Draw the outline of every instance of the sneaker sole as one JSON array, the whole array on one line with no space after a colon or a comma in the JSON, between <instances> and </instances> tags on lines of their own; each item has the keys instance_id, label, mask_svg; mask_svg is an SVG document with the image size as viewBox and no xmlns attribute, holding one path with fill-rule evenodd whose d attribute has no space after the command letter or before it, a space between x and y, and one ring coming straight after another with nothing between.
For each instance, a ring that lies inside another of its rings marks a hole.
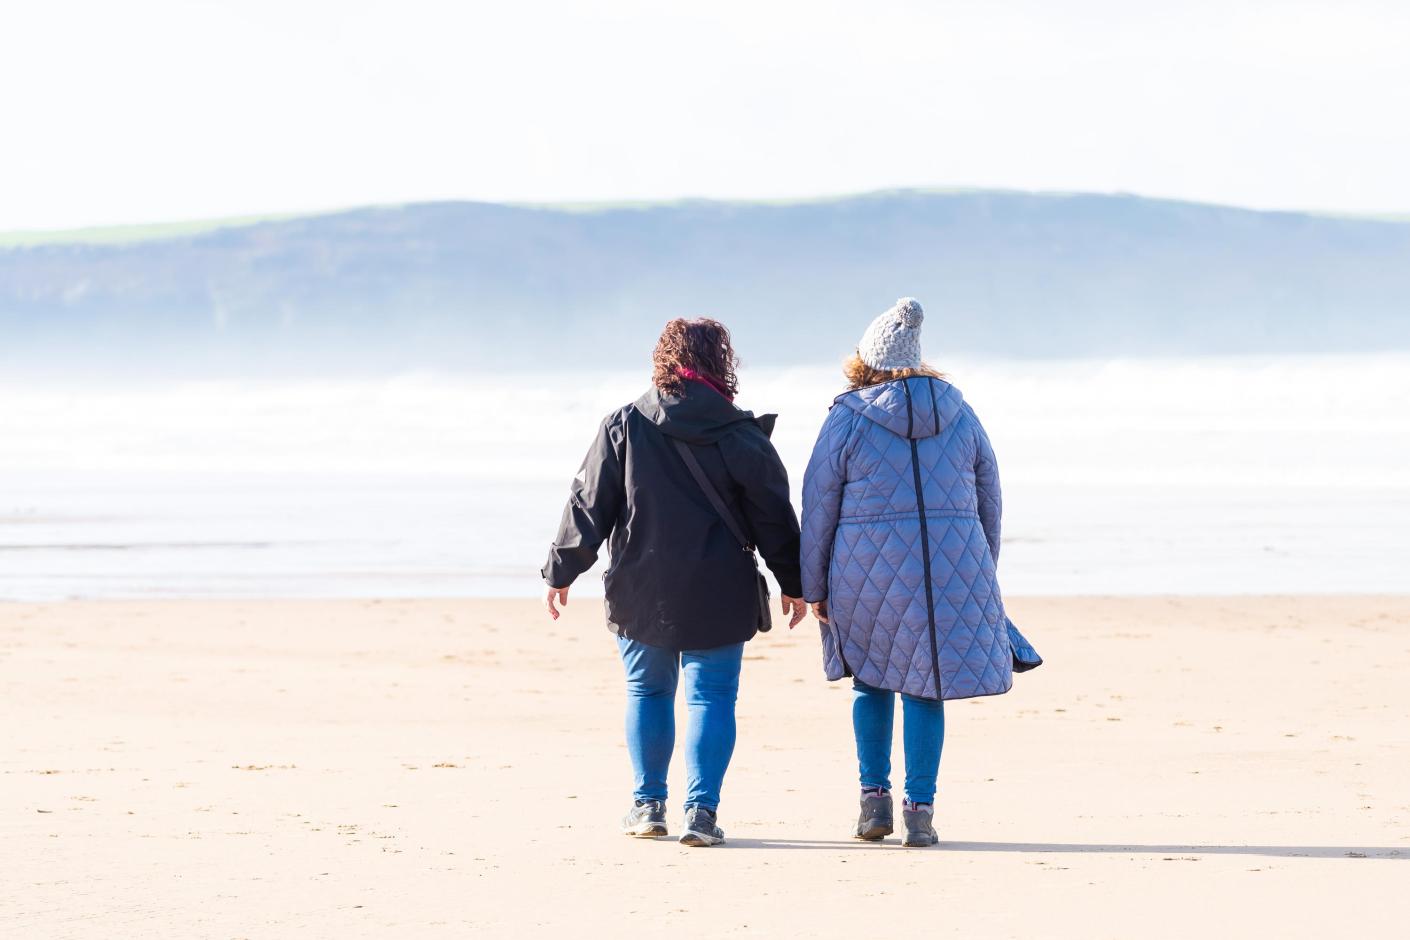
<instances>
[{"instance_id":1,"label":"sneaker sole","mask_svg":"<svg viewBox=\"0 0 1410 940\"><path fill-rule=\"evenodd\" d=\"M938 837L926 837L926 841L913 841L909 836L901 843L905 847L930 847L938 844Z\"/></svg>"},{"instance_id":2,"label":"sneaker sole","mask_svg":"<svg viewBox=\"0 0 1410 940\"><path fill-rule=\"evenodd\" d=\"M679 838L680 844L691 847L709 847L719 845L724 843L724 838L693 831L688 831Z\"/></svg>"},{"instance_id":3,"label":"sneaker sole","mask_svg":"<svg viewBox=\"0 0 1410 940\"><path fill-rule=\"evenodd\" d=\"M643 823L636 826L622 829L625 835L636 838L656 838L668 835L667 827L660 823Z\"/></svg>"},{"instance_id":4,"label":"sneaker sole","mask_svg":"<svg viewBox=\"0 0 1410 940\"><path fill-rule=\"evenodd\" d=\"M893 825L876 820L871 820L865 829L859 829L853 837L861 841L880 841L886 836L892 834L894 830Z\"/></svg>"}]
</instances>

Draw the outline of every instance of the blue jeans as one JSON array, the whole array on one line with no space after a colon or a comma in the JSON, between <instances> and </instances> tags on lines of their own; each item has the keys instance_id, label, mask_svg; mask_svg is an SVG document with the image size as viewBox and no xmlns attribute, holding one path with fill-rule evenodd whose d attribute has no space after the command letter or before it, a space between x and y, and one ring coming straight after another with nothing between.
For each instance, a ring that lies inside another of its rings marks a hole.
<instances>
[{"instance_id":1,"label":"blue jeans","mask_svg":"<svg viewBox=\"0 0 1410 940\"><path fill-rule=\"evenodd\" d=\"M618 636L619 650L627 676L626 740L635 773L635 800L667 800L667 774L675 739L674 699L679 675L683 670L689 719L686 741L687 794L684 805L716 810L720 800L720 791L736 739L735 708L744 643L703 650L671 651Z\"/></svg>"},{"instance_id":2,"label":"blue jeans","mask_svg":"<svg viewBox=\"0 0 1410 940\"><path fill-rule=\"evenodd\" d=\"M901 694L904 718L903 737L906 776L905 783L906 798L915 803L933 803L944 736L943 702ZM862 788L890 788L891 755L896 692L871 687L854 678L853 721Z\"/></svg>"}]
</instances>

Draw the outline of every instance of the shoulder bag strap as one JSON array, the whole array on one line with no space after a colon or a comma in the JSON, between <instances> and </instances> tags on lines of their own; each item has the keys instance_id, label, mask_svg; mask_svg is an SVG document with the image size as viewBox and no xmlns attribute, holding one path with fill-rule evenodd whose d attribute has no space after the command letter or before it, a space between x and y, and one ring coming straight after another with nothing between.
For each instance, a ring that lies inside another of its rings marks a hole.
<instances>
[{"instance_id":1,"label":"shoulder bag strap","mask_svg":"<svg viewBox=\"0 0 1410 940\"><path fill-rule=\"evenodd\" d=\"M753 546L740 527L736 519L706 475L698 460L688 445L676 438L671 438L672 443L680 454L693 477L727 527L745 551L753 552Z\"/></svg>"}]
</instances>

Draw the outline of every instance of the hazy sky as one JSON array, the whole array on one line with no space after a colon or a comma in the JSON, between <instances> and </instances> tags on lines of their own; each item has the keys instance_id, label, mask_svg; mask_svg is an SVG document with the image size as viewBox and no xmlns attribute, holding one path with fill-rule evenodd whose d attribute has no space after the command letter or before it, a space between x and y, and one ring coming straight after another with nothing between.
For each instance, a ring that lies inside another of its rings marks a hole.
<instances>
[{"instance_id":1,"label":"hazy sky","mask_svg":"<svg viewBox=\"0 0 1410 940\"><path fill-rule=\"evenodd\" d=\"M0 31L1 230L151 221L445 198L534 201L680 197L776 197L830 194L896 186L971 186L1135 192L1255 206L1410 212L1410 3L1169 0L990 2L521 2L459 2L46 0L7 6Z\"/></svg>"}]
</instances>

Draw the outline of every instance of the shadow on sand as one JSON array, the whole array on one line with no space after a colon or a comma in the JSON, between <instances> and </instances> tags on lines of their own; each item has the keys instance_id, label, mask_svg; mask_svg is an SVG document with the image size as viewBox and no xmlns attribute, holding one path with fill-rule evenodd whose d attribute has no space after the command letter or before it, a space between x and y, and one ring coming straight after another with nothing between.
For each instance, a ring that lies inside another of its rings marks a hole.
<instances>
[{"instance_id":1,"label":"shadow on sand","mask_svg":"<svg viewBox=\"0 0 1410 940\"><path fill-rule=\"evenodd\" d=\"M1362 846L1234 845L1186 844L1133 844L1010 842L970 842L942 840L936 848L942 851L965 852L1003 852L1007 853L1156 855L1166 857L1213 856L1257 856L1282 858L1351 859L1365 858L1410 860L1410 847ZM871 851L878 846L856 841L730 838L726 844L742 848L789 850L806 849ZM883 845L900 848L900 841L894 836Z\"/></svg>"}]
</instances>

